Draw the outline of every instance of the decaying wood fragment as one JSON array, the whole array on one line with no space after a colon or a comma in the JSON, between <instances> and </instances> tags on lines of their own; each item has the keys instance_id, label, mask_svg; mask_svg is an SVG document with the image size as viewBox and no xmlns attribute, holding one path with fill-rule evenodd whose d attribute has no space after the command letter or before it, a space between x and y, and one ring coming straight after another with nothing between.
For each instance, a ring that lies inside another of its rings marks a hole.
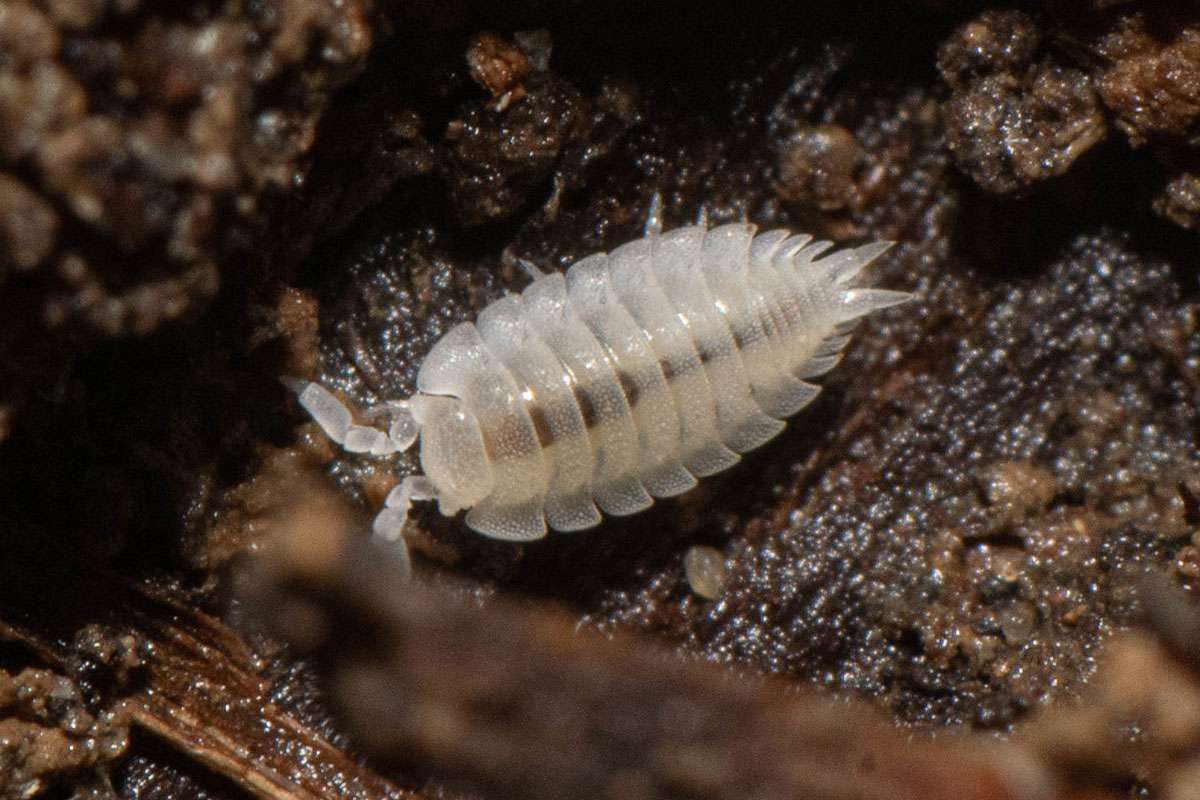
<instances>
[{"instance_id":1,"label":"decaying wood fragment","mask_svg":"<svg viewBox=\"0 0 1200 800\"><path fill-rule=\"evenodd\" d=\"M465 600L468 590L419 581L400 582L389 560L360 539L315 543L311 526L293 541L276 548L274 587L261 601L286 635L314 646L329 670L332 696L357 743L381 761L400 769L431 766L456 781L467 780L490 798L796 798L815 800L1008 800L1049 797L1036 770L1008 750L966 747L961 741L910 742L862 708L799 693L771 680L735 676L712 665L684 662L676 655L631 636L608 639L579 628L565 615L546 608L493 598L483 605ZM313 552L341 556L315 560Z\"/></svg>"},{"instance_id":2,"label":"decaying wood fragment","mask_svg":"<svg viewBox=\"0 0 1200 800\"><path fill-rule=\"evenodd\" d=\"M120 620L123 631L116 636L134 644L138 657L127 687L114 690L113 710L135 727L159 737L188 758L225 777L251 795L268 800L294 800L416 798L416 794L400 790L272 702L270 684L263 676L264 662L237 633L214 618L100 574L88 575L95 587L89 608L78 610L99 619ZM36 620L18 610L0 607L0 641L18 642L39 659L67 673L98 667L81 666L80 642L62 634L81 622L69 613L46 614ZM118 669L121 665L99 665L99 669Z\"/></svg>"}]
</instances>

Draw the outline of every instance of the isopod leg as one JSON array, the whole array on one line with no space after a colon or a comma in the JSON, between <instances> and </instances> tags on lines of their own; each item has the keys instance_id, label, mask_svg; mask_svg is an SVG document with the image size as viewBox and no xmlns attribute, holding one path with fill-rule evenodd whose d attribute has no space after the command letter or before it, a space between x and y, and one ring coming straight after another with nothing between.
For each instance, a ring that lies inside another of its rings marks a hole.
<instances>
[{"instance_id":1,"label":"isopod leg","mask_svg":"<svg viewBox=\"0 0 1200 800\"><path fill-rule=\"evenodd\" d=\"M438 496L431 482L423 475L405 477L386 497L384 507L374 519L372 525L372 532L377 541L394 549L407 566L409 558L402 534L413 502L433 500Z\"/></svg>"},{"instance_id":2,"label":"isopod leg","mask_svg":"<svg viewBox=\"0 0 1200 800\"><path fill-rule=\"evenodd\" d=\"M647 237L660 235L663 228L662 210L663 204L661 193L655 192L651 199L644 228L644 235Z\"/></svg>"},{"instance_id":3,"label":"isopod leg","mask_svg":"<svg viewBox=\"0 0 1200 800\"><path fill-rule=\"evenodd\" d=\"M526 274L532 281L536 281L550 273L548 273L540 268L536 263L524 258L517 258L516 263Z\"/></svg>"},{"instance_id":4,"label":"isopod leg","mask_svg":"<svg viewBox=\"0 0 1200 800\"><path fill-rule=\"evenodd\" d=\"M511 245L501 253L501 264L508 268L515 266L527 275L532 281L536 281L544 277L554 271L551 267L550 271L542 269L538 264L530 260L514 254Z\"/></svg>"}]
</instances>

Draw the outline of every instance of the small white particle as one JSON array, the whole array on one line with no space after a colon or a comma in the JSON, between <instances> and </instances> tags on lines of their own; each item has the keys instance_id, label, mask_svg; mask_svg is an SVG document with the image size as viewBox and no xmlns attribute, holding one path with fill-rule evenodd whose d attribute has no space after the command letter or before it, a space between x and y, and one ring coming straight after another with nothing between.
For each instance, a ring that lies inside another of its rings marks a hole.
<instances>
[{"instance_id":1,"label":"small white particle","mask_svg":"<svg viewBox=\"0 0 1200 800\"><path fill-rule=\"evenodd\" d=\"M724 555L713 547L697 545L690 548L685 555L683 561L686 578L691 589L699 596L709 600L715 600L723 594L727 577Z\"/></svg>"}]
</instances>

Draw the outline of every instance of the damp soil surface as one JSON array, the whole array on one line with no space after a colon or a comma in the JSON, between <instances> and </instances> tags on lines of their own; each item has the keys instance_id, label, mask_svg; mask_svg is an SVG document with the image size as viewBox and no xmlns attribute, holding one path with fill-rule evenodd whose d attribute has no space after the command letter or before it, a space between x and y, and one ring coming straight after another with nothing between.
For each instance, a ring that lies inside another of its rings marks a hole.
<instances>
[{"instance_id":1,"label":"damp soil surface","mask_svg":"<svg viewBox=\"0 0 1200 800\"><path fill-rule=\"evenodd\" d=\"M903 736L1014 743L1031 769L993 788L990 755L963 757L961 797L1189 797L1200 791L1199 732L1186 724L1200 658L1187 644L1200 568L1200 14L1187 2L849 3L778 11L773 4L475 3L276 2L245 5L13 0L0 13L0 796L185 797L677 797L916 796L930 753L897 749ZM489 540L423 506L406 532L421 588L408 608L373 590L392 554L361 555L370 520L395 482L417 469L415 453L378 459L344 453L307 420L279 378L317 379L359 410L411 394L422 358L449 328L528 282L521 259L551 271L638 237L657 193L667 227L746 220L844 243L896 242L867 272L870 285L913 292L915 301L866 318L819 396L778 438L684 496L589 530L520 545ZM866 740L889 772L857 766L825 786L746 769L766 729L818 764L829 742ZM587 732L551 781L514 780L532 761L499 741L518 732L551 749L553 719ZM639 722L638 707L701 708L693 728ZM766 709L801 694L796 713L830 737L802 736ZM854 708L871 735L850 735L822 710L830 698ZM1153 698L1119 679L1129 669L1162 678ZM721 725L742 713L763 715L759 733ZM1088 718L1062 710L1099 695ZM385 702L405 725L379 720Z\"/></svg>"}]
</instances>

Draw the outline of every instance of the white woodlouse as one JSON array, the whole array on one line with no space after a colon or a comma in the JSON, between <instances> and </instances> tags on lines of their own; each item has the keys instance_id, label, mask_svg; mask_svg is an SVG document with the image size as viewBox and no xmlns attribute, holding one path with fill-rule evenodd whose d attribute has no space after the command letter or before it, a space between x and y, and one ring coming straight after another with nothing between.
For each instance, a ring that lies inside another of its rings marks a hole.
<instances>
[{"instance_id":1,"label":"white woodlouse","mask_svg":"<svg viewBox=\"0 0 1200 800\"><path fill-rule=\"evenodd\" d=\"M834 244L779 230L756 235L753 224L684 227L663 234L656 196L642 238L575 263L566 273L544 274L525 264L535 279L520 295L510 294L488 305L475 320L453 327L435 345L419 368L416 396L369 411L366 418L390 422L387 431L354 423L351 412L319 383L289 380L301 403L323 430L348 451L384 456L408 448L420 437L422 475L407 477L391 491L372 528L387 540L399 540L412 501L436 499L444 516L467 508L466 524L483 535L514 541L541 539L549 526L560 531L584 530L601 522L600 510L626 516L693 487L697 479L732 467L740 456L778 435L787 419L813 400L820 388L806 381L835 367L854 324L863 314L910 300L907 292L851 287L852 278L891 245L881 241L819 257Z\"/></svg>"}]
</instances>

